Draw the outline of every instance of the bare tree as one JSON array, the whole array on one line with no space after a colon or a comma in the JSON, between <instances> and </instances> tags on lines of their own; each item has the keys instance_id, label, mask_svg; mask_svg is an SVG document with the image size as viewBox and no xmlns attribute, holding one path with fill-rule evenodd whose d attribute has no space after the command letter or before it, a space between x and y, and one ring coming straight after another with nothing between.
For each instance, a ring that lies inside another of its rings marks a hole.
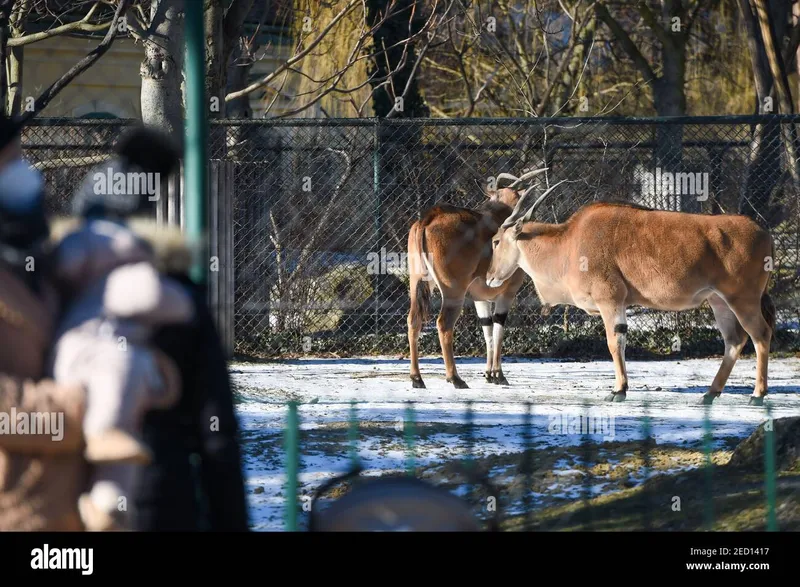
<instances>
[{"instance_id":1,"label":"bare tree","mask_svg":"<svg viewBox=\"0 0 800 587\"><path fill-rule=\"evenodd\" d=\"M652 0L639 2L632 6L624 4L617 11L617 16L612 15L608 7L611 2L596 2L595 7L597 16L610 31L614 40L623 50L645 83L651 88L653 104L657 115L665 117L685 115L687 110L686 89L686 65L691 33L700 12L709 6L711 0ZM656 131L654 153L654 166L667 170L674 170L680 167L682 160L683 127L678 124L659 125ZM677 195L663 194L666 207L687 211L698 211L698 202L692 198L685 199ZM633 31L641 32L640 22L644 24L646 35L638 44L625 28L624 23ZM646 47L646 38L654 40L656 48L648 58Z\"/></svg>"},{"instance_id":2,"label":"bare tree","mask_svg":"<svg viewBox=\"0 0 800 587\"><path fill-rule=\"evenodd\" d=\"M800 41L800 28L793 14L795 1L791 0L777 0L770 5L760 0L737 0L747 35L756 99L756 112L763 114L775 113L790 114L795 112L788 82L786 64L794 62ZM774 226L782 220L782 213L773 196L782 176L780 157L781 144L794 184L799 184L795 125L769 121L754 125L751 136L747 177L740 194L739 211L750 216L763 223Z\"/></svg>"},{"instance_id":3,"label":"bare tree","mask_svg":"<svg viewBox=\"0 0 800 587\"><path fill-rule=\"evenodd\" d=\"M465 6L459 5L445 27L438 27L433 46L424 61L424 72L421 79L431 109L437 116L510 116L533 117L573 113L579 110L581 96L576 92L592 49L595 21L592 4L581 0L544 3L529 1L519 3L506 0L484 0Z\"/></svg>"},{"instance_id":4,"label":"bare tree","mask_svg":"<svg viewBox=\"0 0 800 587\"><path fill-rule=\"evenodd\" d=\"M156 126L177 139L182 136L183 122L183 96L182 91L184 51L184 0L151 0L148 6L139 6L133 11L129 26L132 36L143 43L145 55L140 68L141 82L141 104L142 120L144 124Z\"/></svg>"},{"instance_id":5,"label":"bare tree","mask_svg":"<svg viewBox=\"0 0 800 587\"><path fill-rule=\"evenodd\" d=\"M206 55L205 80L207 97L211 102L208 115L213 118L222 118L227 117L225 96L229 72L233 65L232 61L241 51L243 44L247 41L240 35L243 25L254 4L254 0L231 0L227 6L217 0L204 0L204 13L206 40Z\"/></svg>"},{"instance_id":6,"label":"bare tree","mask_svg":"<svg viewBox=\"0 0 800 587\"><path fill-rule=\"evenodd\" d=\"M78 76L89 68L107 52L120 32L125 32L125 18L129 8L133 5L133 0L100 0L67 2L54 0L47 2L34 2L30 0L3 0L0 4L0 56L2 60L3 70L1 74L3 105L7 114L19 116L22 125L43 110L54 98ZM105 35L96 48L73 66L36 98L31 106L23 108L20 90L22 86L22 47L61 35L83 32L100 32L106 30ZM26 24L31 20L40 20L45 18L52 23L44 30L30 33L26 33Z\"/></svg>"},{"instance_id":7,"label":"bare tree","mask_svg":"<svg viewBox=\"0 0 800 587\"><path fill-rule=\"evenodd\" d=\"M240 89L229 92L224 98L227 103L256 92L264 92L264 115L269 116L278 100L283 97L291 101L293 105L271 117L284 117L299 114L315 106L328 96L348 102L351 106L350 116L363 116L370 105L373 91L389 83L398 70L406 66L408 49L412 45L429 39L429 33L447 17L447 10L440 10L441 6L454 4L454 0L429 0L427 16L408 35L387 47L374 47L374 34L390 20L400 18L409 21L416 16L409 3L390 0L384 9L375 16L370 15L364 0L345 0L331 7L313 0L297 0L296 5L281 11L280 15L283 21L291 26L295 36L291 51L270 73ZM398 51L402 54L396 66L387 70L374 67L373 73L355 76L349 75L354 69L386 59L387 51ZM248 48L252 57L260 48L252 42Z\"/></svg>"}]
</instances>

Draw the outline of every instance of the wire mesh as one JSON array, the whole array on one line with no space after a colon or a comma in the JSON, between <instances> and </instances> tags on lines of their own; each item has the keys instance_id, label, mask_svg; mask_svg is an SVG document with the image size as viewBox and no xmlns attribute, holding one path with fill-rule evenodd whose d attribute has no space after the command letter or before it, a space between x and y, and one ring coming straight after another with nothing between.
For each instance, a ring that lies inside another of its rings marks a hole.
<instances>
[{"instance_id":1,"label":"wire mesh","mask_svg":"<svg viewBox=\"0 0 800 587\"><path fill-rule=\"evenodd\" d=\"M748 214L772 232L776 245L771 293L777 308L777 330L772 349L800 349L798 286L800 282L800 199L784 131L793 128L800 118L773 117L646 119L549 119L377 120L373 119L212 121L209 136L209 168L223 164L230 170L233 207L234 312L235 352L254 356L399 354L407 352L406 321L409 306L407 245L408 231L424 210L439 202L468 207L479 207L497 173L506 172L518 175L531 168L547 165L546 184L568 179L538 215L542 221L562 222L581 206L596 200L624 200L656 208L708 214ZM22 143L27 157L43 171L51 188L49 203L53 213L68 214L70 197L90 165L109 157L114 140L129 121L38 120L25 129ZM504 352L529 354L607 353L601 320L570 307L543 308L529 279L517 295L505 326ZM674 354L677 345L684 357L720 353L723 344L708 306L680 314L631 308L628 353ZM485 353L485 344L474 308L468 303L456 327L455 352L463 355ZM422 355L440 353L434 325L440 299L434 295L432 316L419 343Z\"/></svg>"}]
</instances>

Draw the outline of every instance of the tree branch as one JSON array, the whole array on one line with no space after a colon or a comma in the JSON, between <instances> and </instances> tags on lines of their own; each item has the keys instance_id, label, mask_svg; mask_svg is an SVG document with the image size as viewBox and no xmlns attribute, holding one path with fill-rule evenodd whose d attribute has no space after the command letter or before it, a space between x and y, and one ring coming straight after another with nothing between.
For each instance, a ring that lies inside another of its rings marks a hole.
<instances>
[{"instance_id":1,"label":"tree branch","mask_svg":"<svg viewBox=\"0 0 800 587\"><path fill-rule=\"evenodd\" d=\"M694 10L692 10L687 18L686 28L684 34L688 37L695 21L701 9L705 6L706 2L705 0L698 0Z\"/></svg>"},{"instance_id":2,"label":"tree branch","mask_svg":"<svg viewBox=\"0 0 800 587\"><path fill-rule=\"evenodd\" d=\"M347 15L359 2L359 0L350 0L345 6L312 41L307 47L280 65L272 72L261 79L240 90L228 94L224 97L226 102L236 99L251 93L267 85L281 73L305 57L319 45L333 27Z\"/></svg>"},{"instance_id":3,"label":"tree branch","mask_svg":"<svg viewBox=\"0 0 800 587\"><path fill-rule=\"evenodd\" d=\"M223 18L222 28L223 32L223 41L222 58L225 68L233 52L234 46L237 40L238 34L242 27L246 18L254 4L254 0L233 0Z\"/></svg>"},{"instance_id":4,"label":"tree branch","mask_svg":"<svg viewBox=\"0 0 800 587\"><path fill-rule=\"evenodd\" d=\"M638 12L647 26L647 27L651 29L658 40L665 46L669 46L674 43L674 39L658 21L653 13L647 5L642 2L637 7Z\"/></svg>"},{"instance_id":5,"label":"tree branch","mask_svg":"<svg viewBox=\"0 0 800 587\"><path fill-rule=\"evenodd\" d=\"M98 1L90 9L87 13L81 20L69 23L47 30L9 39L8 46L13 47L22 46L40 41L63 34L77 32L98 32L105 29L109 26L110 22L92 24L90 21L96 10L102 3Z\"/></svg>"},{"instance_id":6,"label":"tree branch","mask_svg":"<svg viewBox=\"0 0 800 587\"><path fill-rule=\"evenodd\" d=\"M595 7L598 18L606 24L614 36L621 44L625 51L631 59L646 81L651 81L656 77L651 67L629 36L617 21L610 14L604 4L598 2Z\"/></svg>"},{"instance_id":7,"label":"tree branch","mask_svg":"<svg viewBox=\"0 0 800 587\"><path fill-rule=\"evenodd\" d=\"M23 125L47 106L53 98L78 76L90 67L103 55L108 51L117 35L119 22L133 0L120 0L111 22L109 29L104 38L97 47L68 71L35 100L33 110L26 112L20 119L19 124Z\"/></svg>"}]
</instances>

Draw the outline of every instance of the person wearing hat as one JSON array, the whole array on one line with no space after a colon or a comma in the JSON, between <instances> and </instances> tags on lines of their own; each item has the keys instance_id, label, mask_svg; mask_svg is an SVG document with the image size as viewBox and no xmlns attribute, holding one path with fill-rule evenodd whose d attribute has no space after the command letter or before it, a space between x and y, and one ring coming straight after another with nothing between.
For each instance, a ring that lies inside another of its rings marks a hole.
<instances>
[{"instance_id":1,"label":"person wearing hat","mask_svg":"<svg viewBox=\"0 0 800 587\"><path fill-rule=\"evenodd\" d=\"M149 199L148 190L161 181L157 172L126 157L130 142L142 135L135 131L117 147L118 155L90 171L74 197L75 227L59 240L51 256L50 272L62 295L69 301L59 321L46 370L59 382L81 382L86 386L88 405L83 429L86 446L84 455L91 466L91 485L79 499L79 510L86 529L92 531L130 530L129 502L142 466L150 462L153 456L140 437L143 417L149 410L173 407L180 394L180 376L172 361L152 345L153 333L163 325L191 321L195 308L185 288L159 271L158 248L144 235L139 235L129 223ZM166 173L171 171L168 161L160 161Z\"/></svg>"},{"instance_id":2,"label":"person wearing hat","mask_svg":"<svg viewBox=\"0 0 800 587\"><path fill-rule=\"evenodd\" d=\"M176 405L167 409L150 410L144 417L141 437L152 456L151 462L143 466L129 504L131 528L136 531L249 531L249 523L237 419L227 363L213 317L208 306L206 289L190 280L189 271L194 253L179 228L156 225L153 217L156 199L145 194L109 194L107 189L96 189L96 180L108 186L115 173L158 174L164 178L179 166L179 150L168 137L156 129L140 126L126 133L116 146L114 158L91 169L73 199L73 212L80 222L98 218L125 223L138 237L147 241L154 251L158 270L181 285L191 296L194 313L191 321L161 326L153 337L153 345L178 367L181 394Z\"/></svg>"},{"instance_id":3,"label":"person wearing hat","mask_svg":"<svg viewBox=\"0 0 800 587\"><path fill-rule=\"evenodd\" d=\"M82 385L62 385L43 377L45 362L59 308L58 294L47 278L46 249L48 226L44 208L44 184L42 176L22 158L18 124L0 113L0 342L0 492L0 531L79 531L83 529L78 512L78 498L86 482L87 469L82 454L83 443L82 424L86 401Z\"/></svg>"}]
</instances>

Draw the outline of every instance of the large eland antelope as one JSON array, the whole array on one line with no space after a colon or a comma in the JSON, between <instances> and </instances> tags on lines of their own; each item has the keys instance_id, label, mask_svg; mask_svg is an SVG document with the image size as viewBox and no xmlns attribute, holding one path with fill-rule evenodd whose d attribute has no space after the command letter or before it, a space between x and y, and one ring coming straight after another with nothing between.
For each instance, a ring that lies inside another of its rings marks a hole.
<instances>
[{"instance_id":1,"label":"large eland antelope","mask_svg":"<svg viewBox=\"0 0 800 587\"><path fill-rule=\"evenodd\" d=\"M750 404L762 405L767 392L767 373L769 346L775 325L775 309L767 290L774 252L772 236L748 217L733 215L707 215L655 210L631 204L606 202L591 203L581 208L562 224L550 224L533 221L534 212L558 183L534 201L529 193L521 200L492 238L493 253L486 279L488 286L503 288L521 267L532 279L542 303L573 305L592 315L600 315L604 323L609 351L614 361L616 386L607 401L624 401L628 385L624 356L627 329L626 308L635 305L665 311L679 311L695 308L708 300L725 343L723 361L709 389L702 397L702 403L709 404L720 395L749 335L753 340L757 356L756 380Z\"/></svg>"},{"instance_id":2,"label":"large eland antelope","mask_svg":"<svg viewBox=\"0 0 800 587\"><path fill-rule=\"evenodd\" d=\"M446 380L460 390L469 387L457 374L453 351L453 335L456 322L462 311L466 295L473 299L486 342L487 356L485 377L487 382L508 385L501 366L501 348L504 325L511 303L524 281L525 273L521 270L510 272L500 288L488 288L484 279L491 256L490 240L500 225L512 212L515 205L537 185L531 186L522 193L519 189L527 181L544 172L546 167L526 173L519 178L509 174L498 174L496 189L488 191L486 200L477 210L441 204L430 208L411 227L408 239L408 251L410 282L410 309L407 320L410 351L410 377L414 388L426 388L419 371L418 352L418 338L423 325L429 315L431 291L435 283L442 296L442 305L437 321L438 334L446 371Z\"/></svg>"}]
</instances>

